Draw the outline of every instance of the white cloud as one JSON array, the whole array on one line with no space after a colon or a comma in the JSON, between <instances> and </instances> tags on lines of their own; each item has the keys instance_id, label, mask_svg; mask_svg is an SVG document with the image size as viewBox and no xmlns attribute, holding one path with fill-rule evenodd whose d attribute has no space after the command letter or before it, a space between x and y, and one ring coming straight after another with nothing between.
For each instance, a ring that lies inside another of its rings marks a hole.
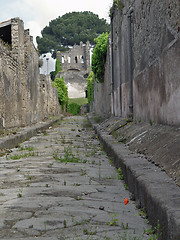
<instances>
[{"instance_id":1,"label":"white cloud","mask_svg":"<svg viewBox=\"0 0 180 240\"><path fill-rule=\"evenodd\" d=\"M100 18L104 18L108 19L109 8L112 4L113 0L70 0L66 1L62 0L9 0L7 1L1 0L2 2L1 6L2 6L1 12L0 21L4 21L14 17L20 17L24 21L25 27L30 29L30 34L33 35L35 41L37 35L40 36L42 30L45 26L49 24L50 21L69 12L76 11L90 11L94 13L99 15Z\"/></svg>"}]
</instances>

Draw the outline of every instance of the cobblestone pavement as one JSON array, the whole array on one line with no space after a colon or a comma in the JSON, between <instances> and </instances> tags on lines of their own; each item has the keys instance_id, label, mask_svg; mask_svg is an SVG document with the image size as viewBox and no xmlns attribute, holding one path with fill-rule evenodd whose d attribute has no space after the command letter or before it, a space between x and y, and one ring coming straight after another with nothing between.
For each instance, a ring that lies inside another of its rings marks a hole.
<instances>
[{"instance_id":1,"label":"cobblestone pavement","mask_svg":"<svg viewBox=\"0 0 180 240\"><path fill-rule=\"evenodd\" d=\"M10 154L0 158L0 239L20 239L30 240L35 239L50 240L59 239L63 240L67 239L99 239L112 240L121 239L137 240L156 239L156 236L148 235L146 231L152 228L141 215L145 213L136 210L134 202L130 200L130 195L123 181L118 179L122 177L119 169L118 173L115 168L111 165L111 162L103 150L97 138L85 117L67 117L57 125L21 144L18 148L14 148ZM129 199L129 203L125 206L124 202L125 198Z\"/></svg>"}]
</instances>

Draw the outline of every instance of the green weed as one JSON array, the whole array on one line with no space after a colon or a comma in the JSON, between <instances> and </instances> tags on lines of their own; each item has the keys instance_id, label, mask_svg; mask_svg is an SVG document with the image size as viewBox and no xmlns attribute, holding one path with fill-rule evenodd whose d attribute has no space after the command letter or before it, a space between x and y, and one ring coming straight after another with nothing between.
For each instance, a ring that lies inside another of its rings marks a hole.
<instances>
[{"instance_id":1,"label":"green weed","mask_svg":"<svg viewBox=\"0 0 180 240\"><path fill-rule=\"evenodd\" d=\"M118 179L120 180L124 180L124 176L123 175L121 167L120 169L119 167L117 171L118 175Z\"/></svg>"},{"instance_id":2,"label":"green weed","mask_svg":"<svg viewBox=\"0 0 180 240\"><path fill-rule=\"evenodd\" d=\"M32 146L22 146L22 144L19 148L20 151L33 151L34 149L34 147Z\"/></svg>"},{"instance_id":3,"label":"green weed","mask_svg":"<svg viewBox=\"0 0 180 240\"><path fill-rule=\"evenodd\" d=\"M129 224L127 222L125 226L123 222L122 221L121 226L123 229L124 230L130 229L129 228Z\"/></svg>"},{"instance_id":4,"label":"green weed","mask_svg":"<svg viewBox=\"0 0 180 240\"><path fill-rule=\"evenodd\" d=\"M22 158L26 158L31 156L35 156L36 155L35 152L28 152L30 153L21 154L17 154L9 156L9 158L13 160L17 160Z\"/></svg>"},{"instance_id":5,"label":"green weed","mask_svg":"<svg viewBox=\"0 0 180 240\"><path fill-rule=\"evenodd\" d=\"M78 163L83 161L78 157L77 157L72 153L72 149L69 145L68 147L64 147L64 156L62 157L58 157L57 153L54 153L53 156L54 159L61 162L61 163L65 162L63 163L69 163L67 162L74 163Z\"/></svg>"},{"instance_id":6,"label":"green weed","mask_svg":"<svg viewBox=\"0 0 180 240\"><path fill-rule=\"evenodd\" d=\"M116 212L112 217L112 219L109 224L106 224L112 226L117 226L119 222L117 216Z\"/></svg>"},{"instance_id":7,"label":"green weed","mask_svg":"<svg viewBox=\"0 0 180 240\"><path fill-rule=\"evenodd\" d=\"M152 122L151 118L149 122L152 127L153 124L153 120Z\"/></svg>"}]
</instances>

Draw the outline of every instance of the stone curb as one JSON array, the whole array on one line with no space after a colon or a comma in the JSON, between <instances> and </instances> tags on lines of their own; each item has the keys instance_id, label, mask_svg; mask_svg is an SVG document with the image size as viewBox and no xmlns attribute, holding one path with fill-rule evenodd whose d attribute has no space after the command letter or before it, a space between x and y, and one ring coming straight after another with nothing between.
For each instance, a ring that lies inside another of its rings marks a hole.
<instances>
[{"instance_id":1,"label":"stone curb","mask_svg":"<svg viewBox=\"0 0 180 240\"><path fill-rule=\"evenodd\" d=\"M130 151L127 146L123 144L118 142L104 129L99 124L95 124L93 120L91 115L88 115L88 118L97 134L104 147L105 151L113 158L114 164L117 168L121 167L123 172L125 182L128 186L129 191L131 192L136 202L136 206L140 208L145 208L148 218L151 224L155 227L159 226L159 231L162 235L157 239L168 240L180 240L180 189L168 175L159 168L150 162L142 156Z\"/></svg>"},{"instance_id":2,"label":"stone curb","mask_svg":"<svg viewBox=\"0 0 180 240\"><path fill-rule=\"evenodd\" d=\"M1 138L0 139L0 149L9 149L14 147L20 143L24 142L25 141L35 135L40 131L42 131L48 128L53 124L57 122L61 119L62 119L62 116L58 118L53 120L50 120L46 122L41 122L36 124L32 126L28 126L23 129L23 130L19 132L15 135L11 135Z\"/></svg>"}]
</instances>

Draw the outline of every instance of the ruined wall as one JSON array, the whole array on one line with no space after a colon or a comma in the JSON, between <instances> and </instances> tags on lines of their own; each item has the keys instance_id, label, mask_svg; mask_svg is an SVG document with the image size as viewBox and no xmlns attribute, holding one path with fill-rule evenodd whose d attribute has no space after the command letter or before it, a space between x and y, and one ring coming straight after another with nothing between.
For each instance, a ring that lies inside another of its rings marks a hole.
<instances>
[{"instance_id":1,"label":"ruined wall","mask_svg":"<svg viewBox=\"0 0 180 240\"><path fill-rule=\"evenodd\" d=\"M89 42L86 42L86 44L83 44L83 42L80 42L80 45L74 45L70 50L66 52L62 52L58 51L57 54L57 58L59 58L62 67L62 71L58 73L59 74L55 77L64 77L64 80L68 88L68 96L71 98L84 98L86 89L87 81L86 79L90 72L90 46Z\"/></svg>"},{"instance_id":2,"label":"ruined wall","mask_svg":"<svg viewBox=\"0 0 180 240\"><path fill-rule=\"evenodd\" d=\"M113 74L112 74L114 86L113 94L114 98L113 104L114 110L114 115L127 117L129 114L129 70L128 65L130 60L128 56L129 47L132 47L132 61L133 67L132 71L133 83L133 108L134 118L149 122L150 121L166 124L180 124L180 34L180 4L179 0L166 0L162 1L158 0L121 0L123 7L120 5L111 9L112 44ZM128 15L131 8L133 8L131 16L132 46L129 46L128 33Z\"/></svg>"},{"instance_id":3,"label":"ruined wall","mask_svg":"<svg viewBox=\"0 0 180 240\"><path fill-rule=\"evenodd\" d=\"M86 70L88 71L90 67L90 45L88 41L86 44L83 44L83 42L80 42L80 45L76 45L76 43L70 50L66 52L62 52L58 51L57 54L57 59L58 57L62 65L62 71L73 70L86 71Z\"/></svg>"},{"instance_id":4,"label":"ruined wall","mask_svg":"<svg viewBox=\"0 0 180 240\"><path fill-rule=\"evenodd\" d=\"M2 41L0 43L0 114L0 128L4 127L25 126L39 121L45 118L49 114L57 114L61 111L57 97L57 94L50 84L48 79L45 79L43 85L41 84L38 64L39 62L39 56L33 44L32 38L29 34L29 30L24 30L24 26L23 21L18 18L16 18L0 24L0 28L6 26L11 26L11 44L7 45L8 44ZM42 91L47 87L47 92ZM49 93L54 95L49 97ZM53 98L54 103L53 104L51 98ZM46 101L42 100L46 97ZM51 108L50 105L54 105Z\"/></svg>"}]
</instances>

